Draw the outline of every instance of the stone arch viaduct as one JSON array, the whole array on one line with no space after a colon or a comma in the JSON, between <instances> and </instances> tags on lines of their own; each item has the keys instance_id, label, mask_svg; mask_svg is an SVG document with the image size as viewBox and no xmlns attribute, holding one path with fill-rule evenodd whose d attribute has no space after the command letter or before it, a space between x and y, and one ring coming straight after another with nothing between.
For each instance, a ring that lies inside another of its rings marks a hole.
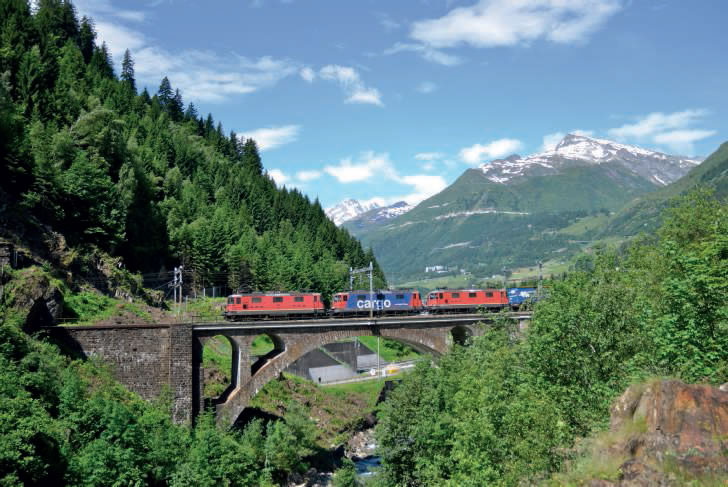
<instances>
[{"instance_id":1,"label":"stone arch viaduct","mask_svg":"<svg viewBox=\"0 0 728 487\"><path fill-rule=\"evenodd\" d=\"M177 422L191 422L204 407L202 356L205 342L215 335L225 335L232 347L231 385L214 403L219 421L230 424L234 422L254 395L269 381L275 378L291 364L309 352L323 345L356 336L378 336L394 339L407 344L420 351L437 356L446 352L453 343L453 336L478 335L481 329L475 324L492 319L481 315L420 315L414 316L368 319L356 319L235 323L113 325L53 327L46 329L53 338L77 356L99 358L109 364L118 380L145 399L155 399L167 388L173 399L173 419ZM253 364L250 352L253 339L262 333L273 338L274 350ZM523 328L531 316L525 314L516 315Z\"/></svg>"}]
</instances>

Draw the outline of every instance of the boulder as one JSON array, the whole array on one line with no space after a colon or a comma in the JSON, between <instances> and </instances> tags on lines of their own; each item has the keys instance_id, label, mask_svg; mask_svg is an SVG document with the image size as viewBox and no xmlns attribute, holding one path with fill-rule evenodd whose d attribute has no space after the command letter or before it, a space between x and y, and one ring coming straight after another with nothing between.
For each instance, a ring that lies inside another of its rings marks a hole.
<instances>
[{"instance_id":1,"label":"boulder","mask_svg":"<svg viewBox=\"0 0 728 487\"><path fill-rule=\"evenodd\" d=\"M692 478L717 475L722 477L728 473L728 392L712 386L686 384L677 380L661 380L651 383L632 386L612 405L610 430L614 433L631 427L633 431L612 447L629 458L620 468L620 485L674 485L677 481L675 475L665 475L663 467L667 466Z\"/></svg>"}]
</instances>

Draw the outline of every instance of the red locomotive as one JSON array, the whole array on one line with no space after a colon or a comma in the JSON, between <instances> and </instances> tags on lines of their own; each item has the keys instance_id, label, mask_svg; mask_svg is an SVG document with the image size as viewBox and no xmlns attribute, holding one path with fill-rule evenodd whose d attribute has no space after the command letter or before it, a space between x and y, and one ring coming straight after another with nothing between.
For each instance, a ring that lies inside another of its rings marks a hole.
<instances>
[{"instance_id":1,"label":"red locomotive","mask_svg":"<svg viewBox=\"0 0 728 487\"><path fill-rule=\"evenodd\" d=\"M224 315L227 320L238 321L245 319L259 319L289 317L287 318L325 316L326 312L320 293L263 293L235 294L228 297Z\"/></svg>"},{"instance_id":2,"label":"red locomotive","mask_svg":"<svg viewBox=\"0 0 728 487\"><path fill-rule=\"evenodd\" d=\"M441 289L430 292L427 297L426 308L431 312L473 312L482 307L487 309L498 310L509 306L509 300L505 289Z\"/></svg>"}]
</instances>

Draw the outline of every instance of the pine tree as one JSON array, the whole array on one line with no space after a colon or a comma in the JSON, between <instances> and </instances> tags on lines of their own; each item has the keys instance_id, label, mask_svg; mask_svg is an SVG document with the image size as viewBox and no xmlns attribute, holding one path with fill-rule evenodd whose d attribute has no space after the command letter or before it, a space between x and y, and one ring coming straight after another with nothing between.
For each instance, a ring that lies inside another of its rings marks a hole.
<instances>
[{"instance_id":1,"label":"pine tree","mask_svg":"<svg viewBox=\"0 0 728 487\"><path fill-rule=\"evenodd\" d=\"M196 120L198 116L197 110L194 104L191 102L188 106L185 112L185 119L188 120Z\"/></svg>"},{"instance_id":2,"label":"pine tree","mask_svg":"<svg viewBox=\"0 0 728 487\"><path fill-rule=\"evenodd\" d=\"M95 43L96 34L92 20L85 16L83 16L81 23L79 37L79 47L83 55L84 61L87 65L89 63L93 54Z\"/></svg>"},{"instance_id":3,"label":"pine tree","mask_svg":"<svg viewBox=\"0 0 728 487\"><path fill-rule=\"evenodd\" d=\"M160 104L164 109L168 108L171 103L173 99L173 91L169 80L166 75L162 80L159 87L157 94L158 99Z\"/></svg>"},{"instance_id":4,"label":"pine tree","mask_svg":"<svg viewBox=\"0 0 728 487\"><path fill-rule=\"evenodd\" d=\"M173 97L170 102L168 110L170 115L170 118L175 121L181 121L183 117L184 104L183 103L182 96L179 89L176 89Z\"/></svg>"},{"instance_id":5,"label":"pine tree","mask_svg":"<svg viewBox=\"0 0 728 487\"><path fill-rule=\"evenodd\" d=\"M135 73L134 70L134 62L131 56L129 49L126 49L124 55L122 64L121 79L136 95Z\"/></svg>"},{"instance_id":6,"label":"pine tree","mask_svg":"<svg viewBox=\"0 0 728 487\"><path fill-rule=\"evenodd\" d=\"M243 148L243 163L245 167L255 174L262 174L263 168L256 142L250 138L245 141Z\"/></svg>"},{"instance_id":7,"label":"pine tree","mask_svg":"<svg viewBox=\"0 0 728 487\"><path fill-rule=\"evenodd\" d=\"M112 59L107 46L105 42L103 42L101 47L96 47L93 52L90 62L90 67L97 73L103 77L108 78L114 78Z\"/></svg>"}]
</instances>

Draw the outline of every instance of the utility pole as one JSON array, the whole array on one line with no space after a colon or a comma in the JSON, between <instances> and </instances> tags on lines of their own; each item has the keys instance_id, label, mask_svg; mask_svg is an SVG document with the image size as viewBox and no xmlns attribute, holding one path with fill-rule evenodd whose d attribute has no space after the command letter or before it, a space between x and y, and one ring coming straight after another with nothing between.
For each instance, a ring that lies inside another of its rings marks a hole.
<instances>
[{"instance_id":1,"label":"utility pole","mask_svg":"<svg viewBox=\"0 0 728 487\"><path fill-rule=\"evenodd\" d=\"M179 318L179 316L181 309L182 299L183 271L183 266L178 267L179 277L178 283L179 287L179 301L177 313Z\"/></svg>"},{"instance_id":2,"label":"utility pole","mask_svg":"<svg viewBox=\"0 0 728 487\"><path fill-rule=\"evenodd\" d=\"M538 281L537 296L540 298L542 294L542 282L543 278L542 273L542 260L538 261L539 272Z\"/></svg>"},{"instance_id":3,"label":"utility pole","mask_svg":"<svg viewBox=\"0 0 728 487\"><path fill-rule=\"evenodd\" d=\"M178 272L178 268L174 266L173 290L174 294L174 300L175 306L176 308L177 298L177 286Z\"/></svg>"}]
</instances>

